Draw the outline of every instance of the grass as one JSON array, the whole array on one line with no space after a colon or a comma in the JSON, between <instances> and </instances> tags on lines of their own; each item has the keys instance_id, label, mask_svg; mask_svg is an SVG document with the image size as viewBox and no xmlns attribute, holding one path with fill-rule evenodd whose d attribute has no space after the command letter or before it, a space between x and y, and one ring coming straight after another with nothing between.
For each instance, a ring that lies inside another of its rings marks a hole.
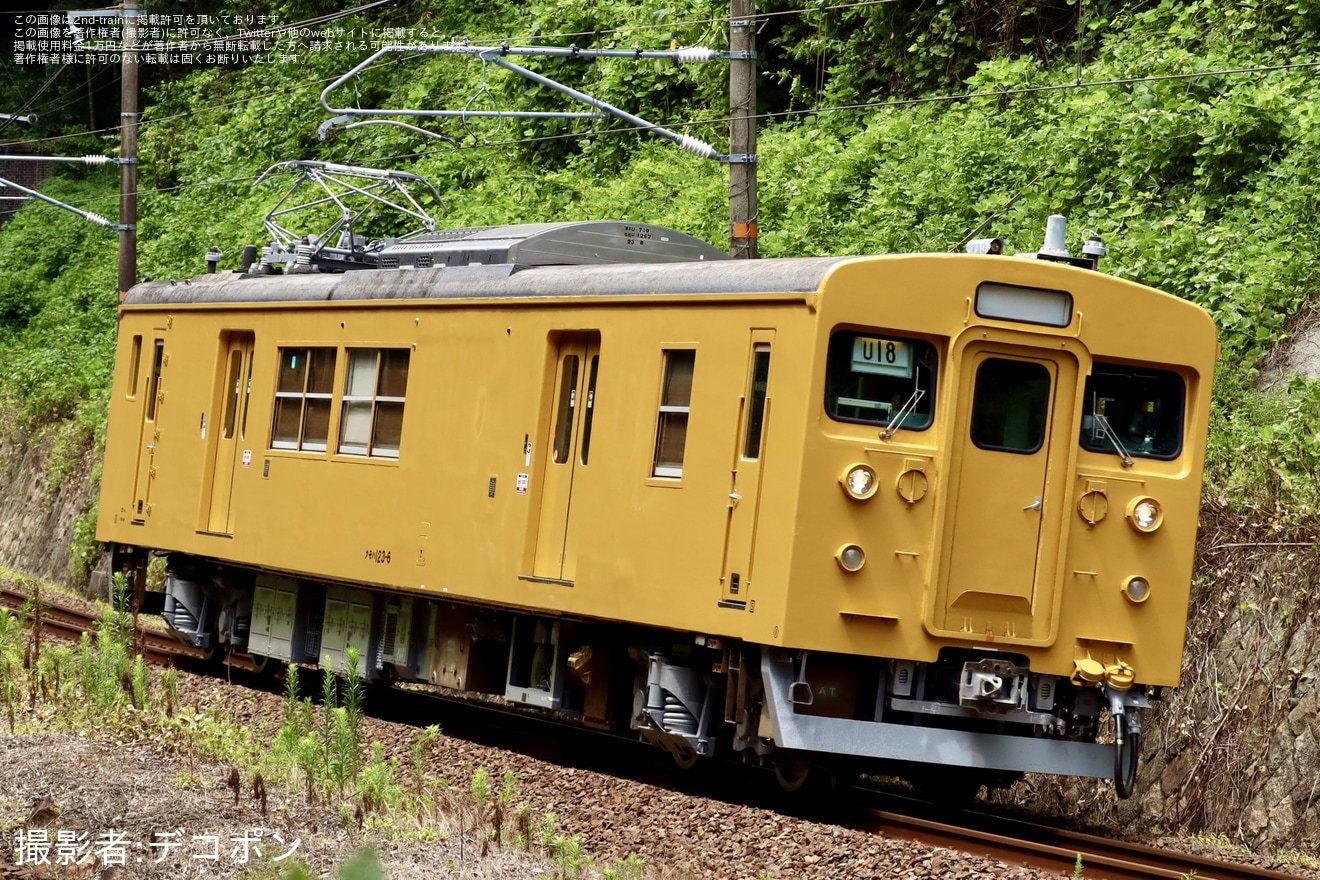
<instances>
[{"instance_id":1,"label":"grass","mask_svg":"<svg viewBox=\"0 0 1320 880\"><path fill-rule=\"evenodd\" d=\"M431 772L442 732L438 726L419 729L403 755L388 755L380 742L365 742L363 703L365 684L351 651L345 676L323 675L320 703L299 696L300 668L288 667L281 717L267 719L266 729L244 723L204 694L186 693L178 670L153 668L133 653L131 619L124 610L130 587L121 574L114 579L114 601L105 606L94 638L88 633L75 645L45 638L35 611L46 586L0 569L0 577L18 581L34 595L22 616L0 610L0 718L12 735L62 731L106 742L147 742L185 765L170 781L180 788L204 788L213 764L228 768L228 785L236 800L249 793L267 811L268 790L277 785L291 797L334 811L347 834L365 847L374 839L394 844L448 839L457 843L459 865L478 861L503 847L545 856L547 876L570 880L596 875L611 880L641 880L646 864L634 854L596 872L581 838L564 832L553 813L536 819L526 804L518 801L519 781L512 772L497 780L478 767L464 785L456 785ZM355 880L384 877L377 856L367 850L341 868L340 878ZM306 864L288 866L252 865L243 876L256 880L312 877Z\"/></svg>"}]
</instances>

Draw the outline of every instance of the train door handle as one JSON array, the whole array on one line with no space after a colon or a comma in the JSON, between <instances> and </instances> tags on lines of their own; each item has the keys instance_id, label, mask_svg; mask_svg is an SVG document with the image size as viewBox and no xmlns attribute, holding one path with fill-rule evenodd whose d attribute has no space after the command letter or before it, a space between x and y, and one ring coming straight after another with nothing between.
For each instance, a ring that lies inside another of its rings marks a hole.
<instances>
[{"instance_id":1,"label":"train door handle","mask_svg":"<svg viewBox=\"0 0 1320 880\"><path fill-rule=\"evenodd\" d=\"M1026 511L1040 511L1042 508L1042 496L1036 496L1033 503L1023 508Z\"/></svg>"}]
</instances>

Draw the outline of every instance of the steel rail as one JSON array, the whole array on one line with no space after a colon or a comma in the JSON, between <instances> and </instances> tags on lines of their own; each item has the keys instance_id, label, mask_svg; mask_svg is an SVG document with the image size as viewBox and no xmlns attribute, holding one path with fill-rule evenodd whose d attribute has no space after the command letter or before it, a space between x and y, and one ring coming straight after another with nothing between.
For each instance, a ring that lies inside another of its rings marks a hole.
<instances>
[{"instance_id":1,"label":"steel rail","mask_svg":"<svg viewBox=\"0 0 1320 880\"><path fill-rule=\"evenodd\" d=\"M100 619L97 614L39 595L42 628L54 638L77 641L86 633L95 636ZM135 634L135 643L150 661L159 665L174 665L183 660L203 660L203 654L196 649L179 643L163 632L139 626ZM20 614L31 597L24 591L5 586L0 591L0 606Z\"/></svg>"},{"instance_id":2,"label":"steel rail","mask_svg":"<svg viewBox=\"0 0 1320 880\"><path fill-rule=\"evenodd\" d=\"M1212 880L1296 880L1297 875L1252 866L1219 861L1211 858L989 816L972 814L967 825L953 825L877 809L862 809L874 832L952 849L1005 862L1071 876L1079 860L1086 880L1148 880L1152 878ZM999 833L969 826L981 822L1013 833Z\"/></svg>"}]
</instances>

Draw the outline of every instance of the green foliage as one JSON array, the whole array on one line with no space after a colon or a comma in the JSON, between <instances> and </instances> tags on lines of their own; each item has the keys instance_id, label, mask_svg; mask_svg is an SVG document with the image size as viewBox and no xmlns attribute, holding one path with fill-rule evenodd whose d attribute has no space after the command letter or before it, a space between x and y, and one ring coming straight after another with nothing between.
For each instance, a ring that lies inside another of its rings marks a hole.
<instances>
[{"instance_id":1,"label":"green foliage","mask_svg":"<svg viewBox=\"0 0 1320 880\"><path fill-rule=\"evenodd\" d=\"M1292 63L1320 52L1320 3L1261 0L1239 3L1169 0L992 3L964 0L809 9L773 0L758 38L762 112L850 106L844 111L764 118L759 135L760 247L764 257L951 249L980 227L1025 251L1038 245L1044 216L1063 212L1076 234L1094 229L1111 248L1104 270L1195 300L1215 317L1231 369L1221 370L1209 464L1215 493L1276 492L1274 504L1315 505L1316 390L1303 382L1255 399L1250 369L1279 339L1320 278L1320 227L1313 223L1312 181L1320 176L1320 108L1314 78L1297 71L1223 74L1218 71ZM421 196L442 226L619 217L668 225L721 244L726 238L728 169L604 120L440 120L424 123L449 141L428 140L398 128L374 125L318 142L319 89L362 58L356 50L310 52L302 65L204 69L150 85L141 135L140 270L160 279L196 274L211 244L226 252L221 269L233 268L243 244L265 239L259 218L277 202L287 181L251 185L264 168L281 160L310 158L412 170L433 180L448 207ZM59 476L77 459L67 451L99 445L109 396L116 302L115 235L48 205L30 204L0 232L0 403L23 424L64 420L69 440L51 468ZM341 24L426 28L479 42L617 48L701 45L726 49L725 6L701 0L676 3L560 0L474 5L453 0L421 0ZM723 64L526 59L524 64L653 121L726 147L727 69ZM435 57L382 65L332 98L364 107L578 109L550 91L470 58ZM54 198L113 215L117 181L102 169L62 169L43 189ZM94 557L90 513L76 526L76 565L81 572ZM292 17L324 5L318 0L285 0L272 11ZM320 719L322 755L341 730L329 715ZM963 100L884 106L897 98L958 96ZM1273 442L1286 454L1252 457L1251 448Z\"/></svg>"},{"instance_id":2,"label":"green foliage","mask_svg":"<svg viewBox=\"0 0 1320 880\"><path fill-rule=\"evenodd\" d=\"M372 755L370 760L366 762L358 776L357 783L358 792L362 808L368 813L399 809L404 802L404 789L399 780L399 771L397 759L385 757L380 743L375 741L372 745Z\"/></svg>"},{"instance_id":3,"label":"green foliage","mask_svg":"<svg viewBox=\"0 0 1320 880\"><path fill-rule=\"evenodd\" d=\"M172 717L179 704L179 671L171 666L161 671L161 687L163 692L164 706L164 711L167 717Z\"/></svg>"},{"instance_id":4,"label":"green foliage","mask_svg":"<svg viewBox=\"0 0 1320 880\"><path fill-rule=\"evenodd\" d=\"M132 704L135 709L142 711L148 708L149 688L149 676L145 658L140 654L133 659L131 686L131 692Z\"/></svg>"},{"instance_id":5,"label":"green foliage","mask_svg":"<svg viewBox=\"0 0 1320 880\"><path fill-rule=\"evenodd\" d=\"M1274 533L1282 534L1320 510L1320 382L1295 377L1281 387L1264 390L1255 387L1254 373L1223 366L1219 372L1215 406L1212 410L1212 442L1207 453L1207 482L1225 503L1262 512Z\"/></svg>"},{"instance_id":6,"label":"green foliage","mask_svg":"<svg viewBox=\"0 0 1320 880\"><path fill-rule=\"evenodd\" d=\"M95 532L99 505L99 501L93 501L90 507L75 520L71 532L69 548L70 561L69 566L71 580L76 584L85 584L90 573L99 562L101 548L95 537Z\"/></svg>"},{"instance_id":7,"label":"green foliage","mask_svg":"<svg viewBox=\"0 0 1320 880\"><path fill-rule=\"evenodd\" d=\"M16 710L21 695L21 679L23 658L21 629L17 620L7 609L0 609L0 702L5 708L11 735L14 734Z\"/></svg>"},{"instance_id":8,"label":"green foliage","mask_svg":"<svg viewBox=\"0 0 1320 880\"><path fill-rule=\"evenodd\" d=\"M488 771L484 768L478 768L471 781L471 793L473 801L479 806L483 806L491 801L492 797Z\"/></svg>"},{"instance_id":9,"label":"green foliage","mask_svg":"<svg viewBox=\"0 0 1320 880\"><path fill-rule=\"evenodd\" d=\"M284 696L284 724L286 728L298 729L298 724L300 708L299 689L299 667L293 663L289 663L286 668L286 678ZM306 732L299 730L299 735Z\"/></svg>"},{"instance_id":10,"label":"green foliage","mask_svg":"<svg viewBox=\"0 0 1320 880\"><path fill-rule=\"evenodd\" d=\"M1094 52L1107 24L1153 2L1102 0L1084 3L1060 3L1047 0L1019 0L1013 3L957 2L833 5L796 15L784 13L801 9L801 4L774 0L761 10L771 16L762 40L772 81L792 103L815 107L845 105L872 100L878 94L914 95L939 91L956 91L983 61L1023 57L1069 65Z\"/></svg>"},{"instance_id":11,"label":"green foliage","mask_svg":"<svg viewBox=\"0 0 1320 880\"><path fill-rule=\"evenodd\" d=\"M340 872L340 880L383 880L386 876L377 853L370 849L365 849L349 860L342 868Z\"/></svg>"},{"instance_id":12,"label":"green foliage","mask_svg":"<svg viewBox=\"0 0 1320 880\"><path fill-rule=\"evenodd\" d=\"M635 853L631 853L624 859L618 860L612 868L602 868L601 874L604 880L642 880L646 862Z\"/></svg>"}]
</instances>

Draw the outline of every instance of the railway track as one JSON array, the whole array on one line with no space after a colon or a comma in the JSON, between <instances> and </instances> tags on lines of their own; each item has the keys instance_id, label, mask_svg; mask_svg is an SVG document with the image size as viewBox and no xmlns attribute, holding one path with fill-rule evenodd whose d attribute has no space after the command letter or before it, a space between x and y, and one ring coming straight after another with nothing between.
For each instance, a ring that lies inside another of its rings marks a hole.
<instances>
[{"instance_id":1,"label":"railway track","mask_svg":"<svg viewBox=\"0 0 1320 880\"><path fill-rule=\"evenodd\" d=\"M95 636L100 618L94 611L65 602L53 601L47 596L39 596L43 633L59 640L78 641L85 632ZM198 661L205 659L202 652L179 643L160 631L138 626L135 644L149 662L159 665L176 665L183 660ZM5 585L0 591L0 606L20 615L31 597L28 592Z\"/></svg>"},{"instance_id":2,"label":"railway track","mask_svg":"<svg viewBox=\"0 0 1320 880\"><path fill-rule=\"evenodd\" d=\"M1296 880L1296 875L1253 866L1232 863L1166 849L1152 847L968 811L961 814L956 825L909 814L865 807L865 827L872 832L958 850L970 854L1072 876L1080 860L1083 880L1151 880L1157 878L1208 880Z\"/></svg>"},{"instance_id":3,"label":"railway track","mask_svg":"<svg viewBox=\"0 0 1320 880\"><path fill-rule=\"evenodd\" d=\"M1065 876L1074 876L1079 857L1084 880L1149 880L1155 878L1210 880L1295 880L1296 875L1169 850L1145 846L969 811L960 811L953 822L933 819L930 805L862 789L854 789L858 807L851 820L837 814L836 818L865 832L923 843ZM84 632L95 634L100 617L91 609L41 596L43 631L55 638L77 641ZM136 643L150 662L160 665L196 664L207 659L201 651L180 644L161 631L139 625ZM5 585L0 591L0 606L19 613L29 600L29 593ZM395 694L412 707L403 714L415 721L430 715L419 711L416 700L427 695L410 692ZM251 670L253 663L245 654L228 658L228 665ZM635 768L635 757L626 763ZM387 710L385 716L397 714Z\"/></svg>"}]
</instances>

